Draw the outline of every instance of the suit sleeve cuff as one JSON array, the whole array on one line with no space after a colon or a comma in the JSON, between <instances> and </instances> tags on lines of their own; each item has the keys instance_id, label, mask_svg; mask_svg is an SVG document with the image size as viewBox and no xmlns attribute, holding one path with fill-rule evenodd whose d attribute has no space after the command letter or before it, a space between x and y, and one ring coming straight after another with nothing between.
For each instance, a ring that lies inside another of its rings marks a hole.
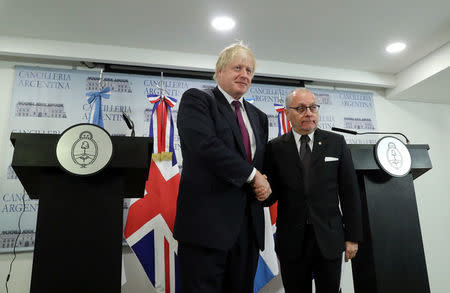
<instances>
[{"instance_id":1,"label":"suit sleeve cuff","mask_svg":"<svg viewBox=\"0 0 450 293\"><path fill-rule=\"evenodd\" d=\"M251 173L247 179L247 183L252 183L250 182L254 179L256 172L256 168L253 168L252 172Z\"/></svg>"}]
</instances>

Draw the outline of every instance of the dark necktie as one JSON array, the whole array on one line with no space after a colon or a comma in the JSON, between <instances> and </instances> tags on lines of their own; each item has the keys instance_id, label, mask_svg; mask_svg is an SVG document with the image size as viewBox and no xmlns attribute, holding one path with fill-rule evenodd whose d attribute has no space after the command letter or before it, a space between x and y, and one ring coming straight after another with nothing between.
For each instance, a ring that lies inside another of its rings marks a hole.
<instances>
[{"instance_id":1,"label":"dark necktie","mask_svg":"<svg viewBox=\"0 0 450 293\"><path fill-rule=\"evenodd\" d=\"M310 139L308 135L301 135L300 142L300 150L299 154L304 168L303 169L303 177L304 189L307 195L308 194L309 194L310 187L310 183L309 176L310 178L309 165L311 157L311 150L308 143ZM307 224L311 224L309 212L307 212L306 221Z\"/></svg>"},{"instance_id":2,"label":"dark necktie","mask_svg":"<svg viewBox=\"0 0 450 293\"><path fill-rule=\"evenodd\" d=\"M238 101L233 101L232 104L234 107L241 133L244 145L246 152L248 162L252 162L252 157L250 141L249 134L246 127L245 126L243 118L240 107L241 107L241 103Z\"/></svg>"},{"instance_id":3,"label":"dark necktie","mask_svg":"<svg viewBox=\"0 0 450 293\"><path fill-rule=\"evenodd\" d=\"M309 136L307 135L301 135L300 142L300 158L306 170L309 168L309 165L311 157L311 150L308 143L310 140Z\"/></svg>"}]
</instances>

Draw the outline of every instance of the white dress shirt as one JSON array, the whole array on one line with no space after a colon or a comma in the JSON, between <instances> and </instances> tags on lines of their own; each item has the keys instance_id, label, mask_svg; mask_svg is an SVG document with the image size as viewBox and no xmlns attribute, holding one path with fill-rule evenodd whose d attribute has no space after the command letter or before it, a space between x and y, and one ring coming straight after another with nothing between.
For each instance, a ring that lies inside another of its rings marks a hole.
<instances>
[{"instance_id":1,"label":"white dress shirt","mask_svg":"<svg viewBox=\"0 0 450 293\"><path fill-rule=\"evenodd\" d=\"M295 142L297 147L298 152L300 151L300 147L301 141L300 143L301 134L297 133L293 128L292 130L294 137ZM314 137L314 134L315 131L309 134L308 135L310 139L310 142L309 140L308 144L312 153L313 149Z\"/></svg>"}]
</instances>

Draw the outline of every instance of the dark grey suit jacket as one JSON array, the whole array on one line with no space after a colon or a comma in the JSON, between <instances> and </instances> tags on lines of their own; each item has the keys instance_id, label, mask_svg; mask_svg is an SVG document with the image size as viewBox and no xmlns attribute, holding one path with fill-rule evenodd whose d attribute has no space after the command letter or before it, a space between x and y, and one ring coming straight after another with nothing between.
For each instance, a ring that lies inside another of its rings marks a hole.
<instances>
[{"instance_id":1,"label":"dark grey suit jacket","mask_svg":"<svg viewBox=\"0 0 450 293\"><path fill-rule=\"evenodd\" d=\"M236 242L248 204L258 247L264 249L264 226L263 207L256 199L250 186L246 181L254 166L261 171L263 167L265 148L268 138L268 123L267 116L254 106L244 100L244 106L251 124L256 140L256 148L253 162L249 163L246 158L243 142L236 116L221 91L217 87L211 90L190 89L183 94L178 112L177 123L181 144L183 163L174 228L174 236L178 241L210 248L223 249L229 249Z\"/></svg>"},{"instance_id":2,"label":"dark grey suit jacket","mask_svg":"<svg viewBox=\"0 0 450 293\"><path fill-rule=\"evenodd\" d=\"M278 200L277 232L275 244L277 253L283 258L294 259L301 254L307 217L313 226L320 250L326 259L333 259L340 257L345 247L345 241L351 241L358 242L362 240L361 203L356 176L350 152L343 136L330 132L317 129L314 135L314 143L311 157L309 181L306 188L303 178L303 168L292 131L267 143L265 171L269 178L273 193L264 204L269 206Z\"/></svg>"}]
</instances>

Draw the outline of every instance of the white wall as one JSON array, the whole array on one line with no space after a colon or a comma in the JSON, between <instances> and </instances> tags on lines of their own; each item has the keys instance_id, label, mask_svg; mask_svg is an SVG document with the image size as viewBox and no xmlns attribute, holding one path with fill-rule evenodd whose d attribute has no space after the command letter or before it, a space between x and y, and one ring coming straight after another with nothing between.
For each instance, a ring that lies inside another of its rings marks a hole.
<instances>
[{"instance_id":1,"label":"white wall","mask_svg":"<svg viewBox=\"0 0 450 293\"><path fill-rule=\"evenodd\" d=\"M377 116L378 129L385 131L400 131L406 134L413 144L430 144L430 155L433 165L433 169L423 175L415 181L416 194L422 230L423 240L431 289L432 293L450 293L450 268L448 264L450 260L450 250L447 245L450 241L450 234L447 226L450 221L450 215L448 211L450 206L450 158L448 153L450 142L450 105L386 100L383 92L375 92L374 98ZM9 142L9 133L6 133L8 120L14 71L13 67L15 63L0 61L0 154L4 152L5 148ZM128 248L124 248L124 260L127 277L127 283L121 288L124 293L154 292L135 256ZM31 278L32 253L19 253L13 266L12 277L9 283L10 292L28 292ZM4 284L12 254L0 254L0 292L4 292ZM343 292L348 293L353 291L351 268L348 264L345 273ZM280 279L277 278L262 290L265 293L282 292ZM0 160L4 160L1 155Z\"/></svg>"}]
</instances>

